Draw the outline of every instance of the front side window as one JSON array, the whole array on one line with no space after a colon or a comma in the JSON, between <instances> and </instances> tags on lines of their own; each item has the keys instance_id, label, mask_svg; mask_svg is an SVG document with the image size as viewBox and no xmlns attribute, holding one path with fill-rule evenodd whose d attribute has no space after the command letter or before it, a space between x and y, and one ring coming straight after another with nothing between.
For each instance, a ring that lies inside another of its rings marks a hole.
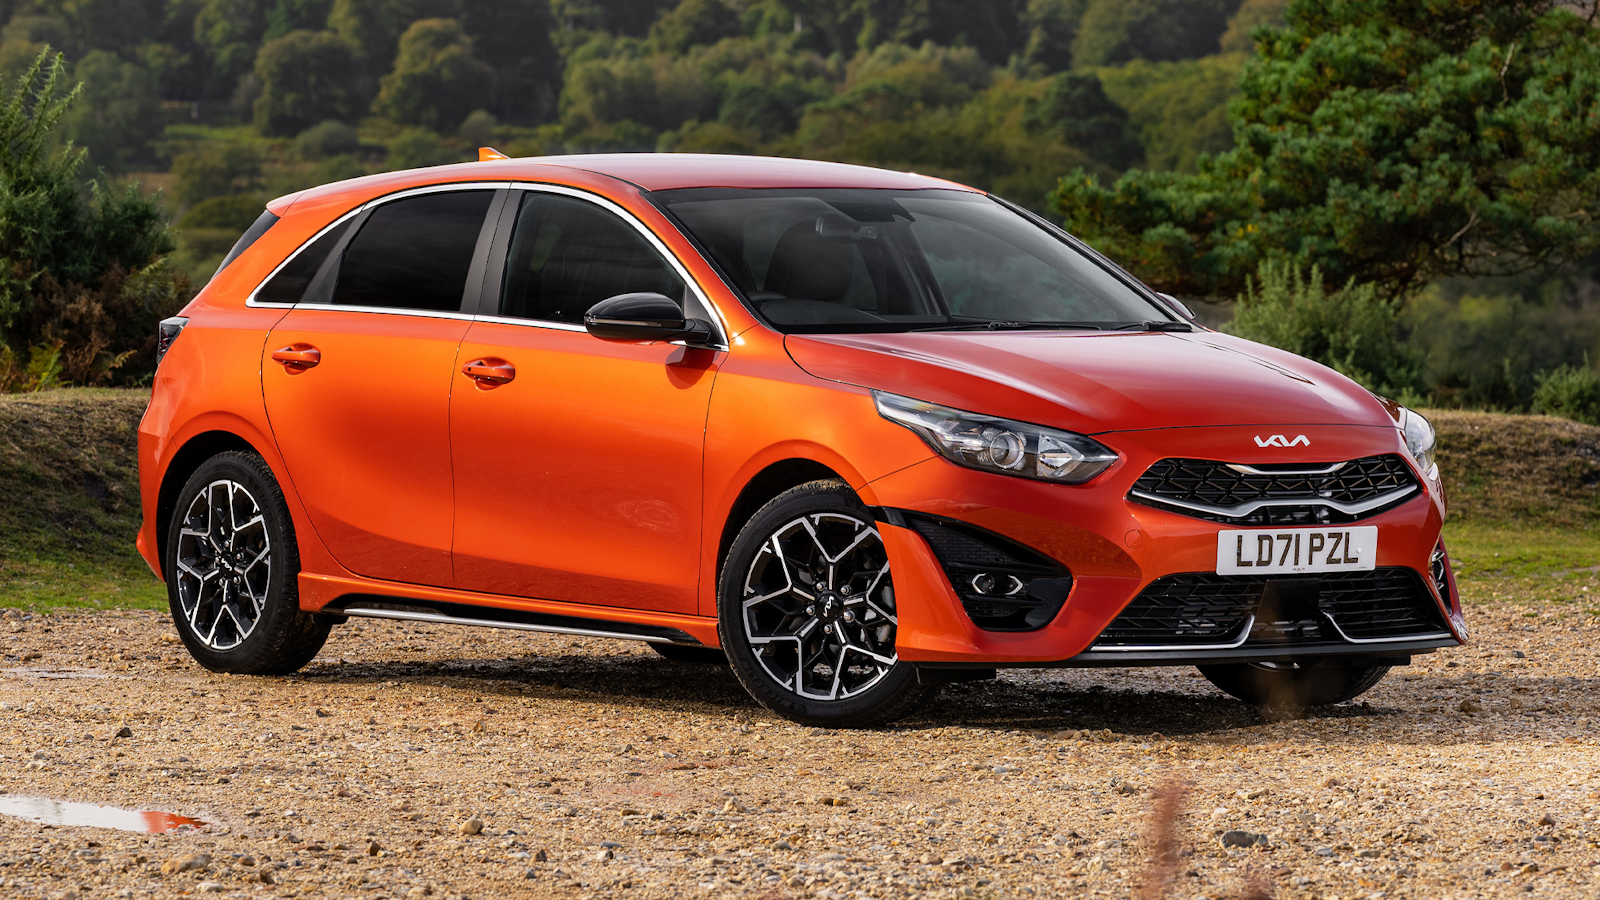
<instances>
[{"instance_id":1,"label":"front side window","mask_svg":"<svg viewBox=\"0 0 1600 900\"><path fill-rule=\"evenodd\" d=\"M652 193L651 197L702 245L768 323L785 332L877 332L997 326L1111 329L1144 322L1172 320L1170 314L1063 239L986 196L963 191L685 189Z\"/></svg>"},{"instance_id":2,"label":"front side window","mask_svg":"<svg viewBox=\"0 0 1600 900\"><path fill-rule=\"evenodd\" d=\"M344 252L331 302L337 305L451 312L461 311L466 283L487 212L494 195L490 189L425 193L385 203L374 210Z\"/></svg>"},{"instance_id":3,"label":"front side window","mask_svg":"<svg viewBox=\"0 0 1600 900\"><path fill-rule=\"evenodd\" d=\"M586 311L597 303L620 294L644 292L660 293L683 305L687 285L637 230L611 213L591 203L565 195L532 191L524 193L506 260L500 309L501 316L580 324Z\"/></svg>"}]
</instances>

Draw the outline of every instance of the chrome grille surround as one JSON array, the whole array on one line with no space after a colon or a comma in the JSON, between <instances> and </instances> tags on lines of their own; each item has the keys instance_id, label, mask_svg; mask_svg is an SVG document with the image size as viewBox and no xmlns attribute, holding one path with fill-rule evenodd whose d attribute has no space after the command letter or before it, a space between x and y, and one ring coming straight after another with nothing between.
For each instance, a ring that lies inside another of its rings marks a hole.
<instances>
[{"instance_id":1,"label":"chrome grille surround","mask_svg":"<svg viewBox=\"0 0 1600 900\"><path fill-rule=\"evenodd\" d=\"M1243 464L1171 457L1154 462L1135 483L1127 498L1135 503L1229 525L1274 527L1297 525L1347 524L1383 512L1419 494L1422 488L1408 464L1398 454L1386 454L1340 462L1312 464Z\"/></svg>"}]
</instances>

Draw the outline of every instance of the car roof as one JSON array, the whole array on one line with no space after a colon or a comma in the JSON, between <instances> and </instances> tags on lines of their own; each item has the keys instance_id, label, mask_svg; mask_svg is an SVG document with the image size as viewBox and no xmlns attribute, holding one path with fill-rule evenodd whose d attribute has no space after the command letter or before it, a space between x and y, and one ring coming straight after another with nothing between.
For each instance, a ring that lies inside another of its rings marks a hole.
<instances>
[{"instance_id":1,"label":"car roof","mask_svg":"<svg viewBox=\"0 0 1600 900\"><path fill-rule=\"evenodd\" d=\"M614 153L541 157L509 161L580 169L622 179L649 191L689 188L779 188L958 189L973 190L953 182L912 173L817 160L733 155L673 153Z\"/></svg>"},{"instance_id":2,"label":"car roof","mask_svg":"<svg viewBox=\"0 0 1600 900\"><path fill-rule=\"evenodd\" d=\"M897 189L904 190L939 189L975 190L951 181L912 173L814 160L731 155L656 153L612 153L519 158L467 163L376 174L320 186L275 199L266 206L280 216L299 200L345 195L349 190L369 196L416 186L462 181L561 181L566 173L589 173L617 179L649 192L685 188Z\"/></svg>"}]
</instances>

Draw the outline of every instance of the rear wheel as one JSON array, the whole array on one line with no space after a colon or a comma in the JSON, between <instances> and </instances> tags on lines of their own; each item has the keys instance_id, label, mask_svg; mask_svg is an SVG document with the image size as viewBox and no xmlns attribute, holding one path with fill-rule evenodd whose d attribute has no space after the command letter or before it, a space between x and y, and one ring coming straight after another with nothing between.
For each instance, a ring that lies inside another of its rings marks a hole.
<instances>
[{"instance_id":1,"label":"rear wheel","mask_svg":"<svg viewBox=\"0 0 1600 900\"><path fill-rule=\"evenodd\" d=\"M918 685L914 665L899 660L895 648L897 614L888 557L872 516L845 483L826 479L795 487L764 505L739 533L725 562L719 590L719 625L723 648L739 680L762 705L789 720L821 726L857 726L887 722L911 712L938 692L936 686Z\"/></svg>"},{"instance_id":2,"label":"rear wheel","mask_svg":"<svg viewBox=\"0 0 1600 900\"><path fill-rule=\"evenodd\" d=\"M1330 705L1351 700L1375 686L1389 672L1390 666L1366 666L1329 662L1307 664L1285 663L1255 663L1199 666L1199 671L1216 687L1245 702L1264 707L1278 706L1309 707Z\"/></svg>"},{"instance_id":3,"label":"rear wheel","mask_svg":"<svg viewBox=\"0 0 1600 900\"><path fill-rule=\"evenodd\" d=\"M722 649L714 647L659 643L651 642L650 647L663 658L676 662L692 664L728 665L728 658Z\"/></svg>"},{"instance_id":4,"label":"rear wheel","mask_svg":"<svg viewBox=\"0 0 1600 900\"><path fill-rule=\"evenodd\" d=\"M316 656L330 632L332 619L300 611L297 590L298 556L292 522L281 490L264 460L254 453L226 452L204 462L181 490L168 531L163 568L166 574L170 609L181 638L195 660L212 671L242 674L285 674L297 670Z\"/></svg>"}]
</instances>

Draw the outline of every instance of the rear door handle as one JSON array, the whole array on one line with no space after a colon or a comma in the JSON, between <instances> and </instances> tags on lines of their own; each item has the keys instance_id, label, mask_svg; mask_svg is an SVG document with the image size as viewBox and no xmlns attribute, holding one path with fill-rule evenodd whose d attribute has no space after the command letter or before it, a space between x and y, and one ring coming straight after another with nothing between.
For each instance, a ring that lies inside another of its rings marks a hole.
<instances>
[{"instance_id":1,"label":"rear door handle","mask_svg":"<svg viewBox=\"0 0 1600 900\"><path fill-rule=\"evenodd\" d=\"M515 378L516 371L513 365L503 360L490 358L473 360L462 367L462 373L473 380L480 389L488 390L510 382Z\"/></svg>"},{"instance_id":2,"label":"rear door handle","mask_svg":"<svg viewBox=\"0 0 1600 900\"><path fill-rule=\"evenodd\" d=\"M291 374L297 374L318 365L321 360L320 351L312 345L301 343L297 343L271 352L271 359L285 366L286 371Z\"/></svg>"}]
</instances>

